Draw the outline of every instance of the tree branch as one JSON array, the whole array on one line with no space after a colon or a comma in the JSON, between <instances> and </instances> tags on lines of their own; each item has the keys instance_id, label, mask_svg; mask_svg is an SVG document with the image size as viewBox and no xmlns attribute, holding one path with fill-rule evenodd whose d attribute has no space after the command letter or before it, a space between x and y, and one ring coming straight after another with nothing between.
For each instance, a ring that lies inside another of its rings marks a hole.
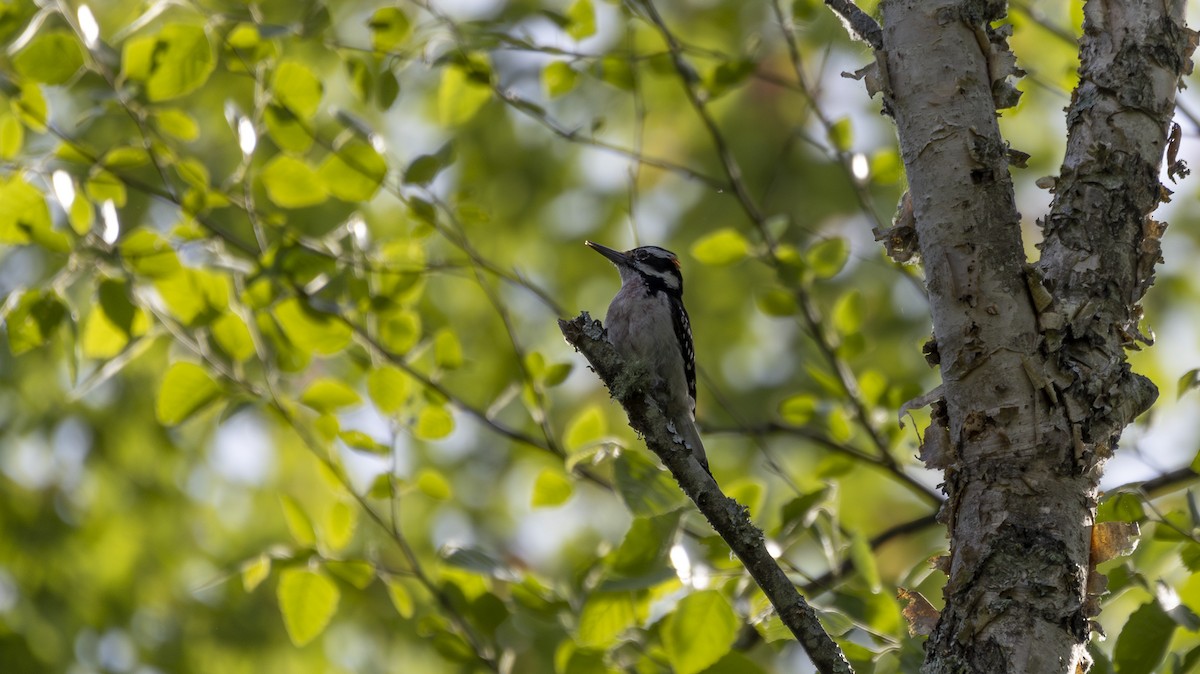
<instances>
[{"instance_id":1,"label":"tree branch","mask_svg":"<svg viewBox=\"0 0 1200 674\"><path fill-rule=\"evenodd\" d=\"M825 4L841 17L852 34L867 43L874 49L878 50L883 48L882 31L878 23L851 0L825 0Z\"/></svg>"},{"instance_id":2,"label":"tree branch","mask_svg":"<svg viewBox=\"0 0 1200 674\"><path fill-rule=\"evenodd\" d=\"M813 609L800 595L787 576L767 551L762 532L753 525L745 508L723 494L711 476L698 463L672 430L660 407L645 390L643 373L629 369L613 346L607 341L603 325L585 312L572 320L559 320L559 327L567 341L587 358L593 369L626 411L630 426L643 437L647 445L664 463L687 495L739 558L822 674L853 672L841 650L821 626Z\"/></svg>"}]
</instances>

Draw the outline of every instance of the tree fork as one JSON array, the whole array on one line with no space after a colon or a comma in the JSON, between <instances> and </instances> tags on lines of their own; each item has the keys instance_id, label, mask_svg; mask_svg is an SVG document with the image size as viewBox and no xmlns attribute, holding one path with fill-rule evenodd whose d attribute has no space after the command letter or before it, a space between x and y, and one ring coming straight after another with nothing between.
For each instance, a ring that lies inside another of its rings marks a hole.
<instances>
[{"instance_id":1,"label":"tree fork","mask_svg":"<svg viewBox=\"0 0 1200 674\"><path fill-rule=\"evenodd\" d=\"M921 455L930 466L944 469L948 500L941 516L950 530L951 548L943 614L927 645L926 672L1074 672L1087 666L1088 612L1085 584L1099 472L1122 428L1154 401L1153 384L1129 372L1123 349L1137 334L1135 304L1150 282L1160 231L1146 216L1158 203L1157 175L1179 76L1185 69L1195 35L1182 26L1182 2L1134 2L1117 9L1094 1L1087 4L1080 85L1073 99L1069 149L1039 266L1026 266L1009 169L1010 152L996 124L996 109L1011 106L1017 98L1008 76L1019 74L1002 30L990 26L1007 12L1003 2L887 0L881 4L884 43L868 85L883 92L885 110L894 117L909 181L919 247L926 268L936 344L942 370L944 404L939 403ZM1135 97L1107 90L1101 77L1118 64ZM1117 269L1090 262L1116 257ZM1132 124L1138 133L1129 138L1120 123ZM1100 56L1108 48L1115 54L1109 64ZM1138 16L1110 17L1106 11Z\"/></svg>"}]
</instances>

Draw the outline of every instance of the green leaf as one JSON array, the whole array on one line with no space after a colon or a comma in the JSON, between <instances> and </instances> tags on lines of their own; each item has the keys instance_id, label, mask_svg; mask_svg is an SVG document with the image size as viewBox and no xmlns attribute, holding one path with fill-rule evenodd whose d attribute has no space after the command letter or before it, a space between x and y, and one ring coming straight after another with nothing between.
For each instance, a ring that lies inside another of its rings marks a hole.
<instances>
[{"instance_id":1,"label":"green leaf","mask_svg":"<svg viewBox=\"0 0 1200 674\"><path fill-rule=\"evenodd\" d=\"M420 316L413 311L406 310L390 313L380 318L378 332L378 338L381 344L394 354L401 355L407 353L417 342L420 336Z\"/></svg>"},{"instance_id":2,"label":"green leaf","mask_svg":"<svg viewBox=\"0 0 1200 674\"><path fill-rule=\"evenodd\" d=\"M50 30L39 32L18 52L12 58L12 66L21 76L40 83L52 85L61 85L70 80L84 64L83 55L80 45L73 34L64 30Z\"/></svg>"},{"instance_id":3,"label":"green leaf","mask_svg":"<svg viewBox=\"0 0 1200 674\"><path fill-rule=\"evenodd\" d=\"M191 115L183 110L176 108L163 108L152 113L152 118L161 132L187 142L196 140L200 135L200 126Z\"/></svg>"},{"instance_id":4,"label":"green leaf","mask_svg":"<svg viewBox=\"0 0 1200 674\"><path fill-rule=\"evenodd\" d=\"M307 65L294 60L285 60L278 65L271 79L271 90L277 102L288 109L300 119L306 121L311 120L317 113L323 93L323 86L320 80Z\"/></svg>"},{"instance_id":5,"label":"green leaf","mask_svg":"<svg viewBox=\"0 0 1200 674\"><path fill-rule=\"evenodd\" d=\"M1177 400L1181 398L1187 392L1194 389L1200 388L1200 368L1196 369L1192 369L1186 372L1178 379L1177 386Z\"/></svg>"},{"instance_id":6,"label":"green leaf","mask_svg":"<svg viewBox=\"0 0 1200 674\"><path fill-rule=\"evenodd\" d=\"M835 327L842 336L858 333L861 328L864 310L861 292L857 289L853 289L840 297L835 304L833 312L833 322Z\"/></svg>"},{"instance_id":7,"label":"green leaf","mask_svg":"<svg viewBox=\"0 0 1200 674\"><path fill-rule=\"evenodd\" d=\"M21 178L19 171L9 175L7 179L0 179L0 244L27 244L33 241L31 234L36 231L48 232L51 228L50 214L43 195L40 191Z\"/></svg>"},{"instance_id":8,"label":"green leaf","mask_svg":"<svg viewBox=\"0 0 1200 674\"><path fill-rule=\"evenodd\" d=\"M51 289L26 291L4 320L11 353L17 356L44 345L51 337L53 332L67 315L67 309L59 296Z\"/></svg>"},{"instance_id":9,"label":"green leaf","mask_svg":"<svg viewBox=\"0 0 1200 674\"><path fill-rule=\"evenodd\" d=\"M460 368L463 363L462 347L455 333L450 328L442 328L434 337L435 363L440 367L448 370Z\"/></svg>"},{"instance_id":10,"label":"green leaf","mask_svg":"<svg viewBox=\"0 0 1200 674\"><path fill-rule=\"evenodd\" d=\"M273 141L282 149L289 152L300 154L308 151L315 140L308 126L287 108L276 104L268 104L265 109L264 116L268 134Z\"/></svg>"},{"instance_id":11,"label":"green leaf","mask_svg":"<svg viewBox=\"0 0 1200 674\"><path fill-rule=\"evenodd\" d=\"M453 163L455 156L453 143L446 143L439 150L432 154L421 155L414 159L404 171L403 180L406 184L425 185L433 181L440 172Z\"/></svg>"},{"instance_id":12,"label":"green leaf","mask_svg":"<svg viewBox=\"0 0 1200 674\"><path fill-rule=\"evenodd\" d=\"M703 264L714 266L724 266L733 264L745 258L750 250L749 242L736 230L732 228L723 228L707 235L695 242L691 249L692 256Z\"/></svg>"},{"instance_id":13,"label":"green leaf","mask_svg":"<svg viewBox=\"0 0 1200 674\"><path fill-rule=\"evenodd\" d=\"M746 656L732 650L714 664L704 670L704 674L768 674L766 670ZM865 668L859 668L855 671L872 671Z\"/></svg>"},{"instance_id":14,"label":"green leaf","mask_svg":"<svg viewBox=\"0 0 1200 674\"><path fill-rule=\"evenodd\" d=\"M0 117L0 159L12 159L20 153L24 140L24 129L16 115L9 113L2 113Z\"/></svg>"},{"instance_id":15,"label":"green leaf","mask_svg":"<svg viewBox=\"0 0 1200 674\"><path fill-rule=\"evenodd\" d=\"M432 468L424 468L418 472L415 482L418 489L427 496L436 500L446 500L450 499L453 493L450 483L446 479L440 472Z\"/></svg>"},{"instance_id":16,"label":"green leaf","mask_svg":"<svg viewBox=\"0 0 1200 674\"><path fill-rule=\"evenodd\" d=\"M358 405L363 401L356 391L344 383L333 378L320 378L313 382L300 397L300 403L320 412L331 412L343 407Z\"/></svg>"},{"instance_id":17,"label":"green leaf","mask_svg":"<svg viewBox=\"0 0 1200 674\"><path fill-rule=\"evenodd\" d=\"M764 314L777 317L783 317L795 315L798 311L798 304L793 294L780 288L772 288L762 293L757 296L757 305Z\"/></svg>"},{"instance_id":18,"label":"green leaf","mask_svg":"<svg viewBox=\"0 0 1200 674\"><path fill-rule=\"evenodd\" d=\"M321 634L335 614L340 596L337 586L325 576L307 569L291 568L281 572L277 593L278 600L285 627L289 637L294 645L303 646Z\"/></svg>"},{"instance_id":19,"label":"green leaf","mask_svg":"<svg viewBox=\"0 0 1200 674\"><path fill-rule=\"evenodd\" d=\"M578 413L567 426L564 438L564 445L568 452L577 452L603 438L607 433L607 425L601 408L596 405L590 405Z\"/></svg>"},{"instance_id":20,"label":"green leaf","mask_svg":"<svg viewBox=\"0 0 1200 674\"><path fill-rule=\"evenodd\" d=\"M155 35L133 38L126 41L123 48L122 65L123 74L131 80L144 81L146 93L150 101L161 101L180 97L197 89L205 83L215 67L213 53L204 28L198 25L180 24L167 24Z\"/></svg>"},{"instance_id":21,"label":"green leaf","mask_svg":"<svg viewBox=\"0 0 1200 674\"><path fill-rule=\"evenodd\" d=\"M348 430L337 433L337 437L343 441L347 446L355 449L364 451L381 456L391 456L391 448L377 441L369 435L363 432L355 430Z\"/></svg>"},{"instance_id":22,"label":"green leaf","mask_svg":"<svg viewBox=\"0 0 1200 674\"><path fill-rule=\"evenodd\" d=\"M1100 503L1097 509L1097 522L1117 521L1132 522L1137 522L1145 519L1145 514L1140 495L1127 492L1118 492L1109 495ZM1194 460L1193 466L1197 465L1200 461Z\"/></svg>"},{"instance_id":23,"label":"green leaf","mask_svg":"<svg viewBox=\"0 0 1200 674\"><path fill-rule=\"evenodd\" d=\"M408 399L409 391L409 377L393 365L385 365L370 372L367 377L367 388L369 396L382 413L389 415L394 414L402 408Z\"/></svg>"},{"instance_id":24,"label":"green leaf","mask_svg":"<svg viewBox=\"0 0 1200 674\"><path fill-rule=\"evenodd\" d=\"M427 405L419 412L415 428L413 432L416 437L423 440L432 440L441 439L449 435L454 429L455 424L453 416L445 407L437 405Z\"/></svg>"},{"instance_id":25,"label":"green leaf","mask_svg":"<svg viewBox=\"0 0 1200 674\"><path fill-rule=\"evenodd\" d=\"M322 529L322 540L329 549L335 552L344 549L351 541L357 522L358 510L349 504L342 501L335 501L326 512Z\"/></svg>"},{"instance_id":26,"label":"green leaf","mask_svg":"<svg viewBox=\"0 0 1200 674\"><path fill-rule=\"evenodd\" d=\"M559 470L551 468L546 468L537 476L533 489L531 504L533 508L559 506L569 500L573 492L573 483Z\"/></svg>"},{"instance_id":27,"label":"green leaf","mask_svg":"<svg viewBox=\"0 0 1200 674\"><path fill-rule=\"evenodd\" d=\"M1114 661L1120 674L1149 674L1156 671L1159 664L1163 661L1177 624L1162 609L1156 602L1150 602L1143 605L1133 612L1119 634L1113 654Z\"/></svg>"},{"instance_id":28,"label":"green leaf","mask_svg":"<svg viewBox=\"0 0 1200 674\"><path fill-rule=\"evenodd\" d=\"M589 595L579 617L577 641L581 646L608 650L614 644L617 637L626 630L639 625L646 615L645 602L639 601L634 593L622 591L616 592L608 592L598 591Z\"/></svg>"},{"instance_id":29,"label":"green leaf","mask_svg":"<svg viewBox=\"0 0 1200 674\"><path fill-rule=\"evenodd\" d=\"M471 54L466 64L452 64L443 69L442 77L438 91L438 101L439 121L446 126L459 126L471 120L488 101L492 97L491 74L490 65L482 55Z\"/></svg>"},{"instance_id":30,"label":"green leaf","mask_svg":"<svg viewBox=\"0 0 1200 674\"><path fill-rule=\"evenodd\" d=\"M382 183L387 172L387 162L369 143L356 138L349 141L333 152L326 156L318 170L318 176L335 198L348 202L368 201L375 195Z\"/></svg>"},{"instance_id":31,"label":"green leaf","mask_svg":"<svg viewBox=\"0 0 1200 674\"><path fill-rule=\"evenodd\" d=\"M127 200L127 191L123 182L114 174L107 170L98 170L85 182L85 192L92 201L99 204L105 201L113 201L115 206L123 207Z\"/></svg>"},{"instance_id":32,"label":"green leaf","mask_svg":"<svg viewBox=\"0 0 1200 674\"><path fill-rule=\"evenodd\" d=\"M755 71L757 64L751 59L736 59L734 60L724 61L717 65L705 79L704 83L711 99L715 99L742 84Z\"/></svg>"},{"instance_id":33,"label":"green leaf","mask_svg":"<svg viewBox=\"0 0 1200 674\"><path fill-rule=\"evenodd\" d=\"M241 317L231 311L223 314L214 321L210 327L213 336L217 344L228 356L237 361L244 361L255 355L255 347L252 336L246 324Z\"/></svg>"},{"instance_id":34,"label":"green leaf","mask_svg":"<svg viewBox=\"0 0 1200 674\"><path fill-rule=\"evenodd\" d=\"M595 11L591 0L575 0L568 8L566 12L567 23L566 30L569 36L578 41L594 35L596 31Z\"/></svg>"},{"instance_id":35,"label":"green leaf","mask_svg":"<svg viewBox=\"0 0 1200 674\"><path fill-rule=\"evenodd\" d=\"M161 424L170 426L181 423L198 411L220 397L223 388L208 373L202 366L188 362L175 362L167 371L161 383L156 403L156 415Z\"/></svg>"},{"instance_id":36,"label":"green leaf","mask_svg":"<svg viewBox=\"0 0 1200 674\"><path fill-rule=\"evenodd\" d=\"M626 578L632 578L649 574L665 569L668 554L674 542L682 512L677 511L657 516L635 518L620 545L613 554L610 568L613 573Z\"/></svg>"},{"instance_id":37,"label":"green leaf","mask_svg":"<svg viewBox=\"0 0 1200 674\"><path fill-rule=\"evenodd\" d=\"M662 638L668 661L677 674L695 674L715 663L729 652L737 635L739 620L726 599L716 590L693 592L681 600L675 610L663 621Z\"/></svg>"},{"instance_id":38,"label":"green leaf","mask_svg":"<svg viewBox=\"0 0 1200 674\"><path fill-rule=\"evenodd\" d=\"M288 339L300 349L325 355L331 355L340 352L350 344L352 337L352 330L347 324L335 317L312 309L303 300L293 297L284 300L277 304L273 312L281 330Z\"/></svg>"},{"instance_id":39,"label":"green leaf","mask_svg":"<svg viewBox=\"0 0 1200 674\"><path fill-rule=\"evenodd\" d=\"M369 562L361 560L324 560L324 567L338 577L360 590L368 587L375 578L376 568Z\"/></svg>"},{"instance_id":40,"label":"green leaf","mask_svg":"<svg viewBox=\"0 0 1200 674\"><path fill-rule=\"evenodd\" d=\"M92 203L88 199L83 197L77 188L76 197L69 208L68 215L68 221L73 231L80 236L86 235L91 229L95 215L95 210Z\"/></svg>"},{"instance_id":41,"label":"green leaf","mask_svg":"<svg viewBox=\"0 0 1200 674\"><path fill-rule=\"evenodd\" d=\"M10 101L12 109L20 117L21 121L33 131L41 133L47 130L45 125L48 114L48 106L39 86L32 82L27 82L20 85L20 93L16 99Z\"/></svg>"},{"instance_id":42,"label":"green leaf","mask_svg":"<svg viewBox=\"0 0 1200 674\"><path fill-rule=\"evenodd\" d=\"M542 71L542 82L548 98L556 98L570 92L576 85L578 78L578 73L565 61L555 61L548 64Z\"/></svg>"},{"instance_id":43,"label":"green leaf","mask_svg":"<svg viewBox=\"0 0 1200 674\"><path fill-rule=\"evenodd\" d=\"M248 593L255 589L269 576L272 564L271 557L265 553L263 553L252 559L248 560L241 565L241 575L244 591Z\"/></svg>"},{"instance_id":44,"label":"green leaf","mask_svg":"<svg viewBox=\"0 0 1200 674\"><path fill-rule=\"evenodd\" d=\"M401 617L407 619L411 618L414 613L414 603L411 594L403 583L398 579L387 576L384 580L388 595L393 605Z\"/></svg>"},{"instance_id":45,"label":"green leaf","mask_svg":"<svg viewBox=\"0 0 1200 674\"><path fill-rule=\"evenodd\" d=\"M177 273L155 280L154 285L170 313L186 325L191 326L211 323L227 311L230 294L230 279L223 274L202 269L181 268Z\"/></svg>"},{"instance_id":46,"label":"green leaf","mask_svg":"<svg viewBox=\"0 0 1200 674\"><path fill-rule=\"evenodd\" d=\"M806 262L818 279L832 278L844 268L849 256L849 246L847 241L840 237L833 237L819 242L811 247L806 253Z\"/></svg>"},{"instance_id":47,"label":"green leaf","mask_svg":"<svg viewBox=\"0 0 1200 674\"><path fill-rule=\"evenodd\" d=\"M309 548L315 545L316 539L315 531L310 519L298 502L287 494L279 496L282 512L288 529L293 538L300 546Z\"/></svg>"},{"instance_id":48,"label":"green leaf","mask_svg":"<svg viewBox=\"0 0 1200 674\"><path fill-rule=\"evenodd\" d=\"M866 537L857 532L851 539L849 550L849 555L854 564L856 570L866 583L872 593L878 593L881 588L881 580L874 554Z\"/></svg>"},{"instance_id":49,"label":"green leaf","mask_svg":"<svg viewBox=\"0 0 1200 674\"><path fill-rule=\"evenodd\" d=\"M106 359L118 355L132 339L145 333L149 328L149 319L146 312L132 303L127 285L122 281L115 279L104 279L100 284L98 292L98 303L93 306L84 324L82 344L84 355L89 358Z\"/></svg>"},{"instance_id":50,"label":"green leaf","mask_svg":"<svg viewBox=\"0 0 1200 674\"><path fill-rule=\"evenodd\" d=\"M840 152L848 152L853 143L853 132L851 122L848 117L843 117L835 121L830 127L828 133L829 140L833 147Z\"/></svg>"},{"instance_id":51,"label":"green leaf","mask_svg":"<svg viewBox=\"0 0 1200 674\"><path fill-rule=\"evenodd\" d=\"M375 50L385 52L392 50L406 39L411 32L412 24L407 14L397 7L384 7L376 11L368 22L372 35L372 44Z\"/></svg>"},{"instance_id":52,"label":"green leaf","mask_svg":"<svg viewBox=\"0 0 1200 674\"><path fill-rule=\"evenodd\" d=\"M152 231L144 229L138 229L121 240L118 249L122 257L133 271L137 274L151 278L169 277L179 271L181 267L175 251L167 241Z\"/></svg>"},{"instance_id":53,"label":"green leaf","mask_svg":"<svg viewBox=\"0 0 1200 674\"><path fill-rule=\"evenodd\" d=\"M280 207L287 208L299 208L317 205L326 201L329 195L328 187L316 170L304 161L285 154L279 154L267 163L260 174L260 178L270 200Z\"/></svg>"},{"instance_id":54,"label":"green leaf","mask_svg":"<svg viewBox=\"0 0 1200 674\"><path fill-rule=\"evenodd\" d=\"M688 501L672 478L665 471L661 470L642 454L634 451L624 451L619 454L614 463L614 477L619 494L632 514L644 517L660 515L674 511L686 505Z\"/></svg>"},{"instance_id":55,"label":"green leaf","mask_svg":"<svg viewBox=\"0 0 1200 674\"><path fill-rule=\"evenodd\" d=\"M809 423L817 409L818 402L816 397L810 394L804 393L791 396L780 403L779 408L779 413L783 420L794 426L803 426Z\"/></svg>"},{"instance_id":56,"label":"green leaf","mask_svg":"<svg viewBox=\"0 0 1200 674\"><path fill-rule=\"evenodd\" d=\"M605 82L621 90L630 91L634 89L634 75L630 62L624 58L616 56L606 56L599 61L599 77Z\"/></svg>"}]
</instances>

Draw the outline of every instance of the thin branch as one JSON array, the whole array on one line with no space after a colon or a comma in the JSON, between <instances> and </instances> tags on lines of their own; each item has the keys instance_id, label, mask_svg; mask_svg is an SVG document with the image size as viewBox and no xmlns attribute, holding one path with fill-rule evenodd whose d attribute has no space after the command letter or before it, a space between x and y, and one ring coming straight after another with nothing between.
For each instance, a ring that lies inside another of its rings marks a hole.
<instances>
[{"instance_id":1,"label":"thin branch","mask_svg":"<svg viewBox=\"0 0 1200 674\"><path fill-rule=\"evenodd\" d=\"M883 49L883 37L881 28L875 20L850 0L825 0L825 4L843 19L851 33L871 46L875 50Z\"/></svg>"},{"instance_id":2,"label":"thin branch","mask_svg":"<svg viewBox=\"0 0 1200 674\"><path fill-rule=\"evenodd\" d=\"M604 338L604 327L585 312L571 321L559 320L559 326L568 342L585 356L594 370L626 411L631 427L644 438L648 446L663 462L692 501L739 558L819 670L825 674L845 674L853 671L841 650L821 625L814 610L796 590L786 574L767 550L762 532L753 525L745 508L723 494L713 479L681 442L659 406L644 390L645 374L628 368L612 345Z\"/></svg>"}]
</instances>

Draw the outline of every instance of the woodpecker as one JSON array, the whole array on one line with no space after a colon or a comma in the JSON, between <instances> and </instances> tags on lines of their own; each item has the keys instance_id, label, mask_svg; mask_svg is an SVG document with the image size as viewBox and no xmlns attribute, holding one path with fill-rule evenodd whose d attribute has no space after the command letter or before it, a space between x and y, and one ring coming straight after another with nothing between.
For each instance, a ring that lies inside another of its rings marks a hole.
<instances>
[{"instance_id":1,"label":"woodpecker","mask_svg":"<svg viewBox=\"0 0 1200 674\"><path fill-rule=\"evenodd\" d=\"M623 252L586 240L585 244L608 259L617 267L622 283L621 287L610 303L605 320L609 340L627 361L639 362L652 374L654 388L665 389L666 414L684 443L703 467L710 472L704 448L694 422L696 387L694 348L690 322L682 300L683 286L679 260L672 252L657 246L643 246Z\"/></svg>"}]
</instances>

